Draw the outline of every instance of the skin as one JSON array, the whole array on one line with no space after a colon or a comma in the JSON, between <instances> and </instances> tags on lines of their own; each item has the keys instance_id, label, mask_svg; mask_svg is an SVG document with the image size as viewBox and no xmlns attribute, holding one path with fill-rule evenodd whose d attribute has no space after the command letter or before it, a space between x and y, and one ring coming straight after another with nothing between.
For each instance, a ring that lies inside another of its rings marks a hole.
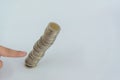
<instances>
[{"instance_id":1,"label":"skin","mask_svg":"<svg viewBox=\"0 0 120 80\"><path fill-rule=\"evenodd\" d=\"M14 57L12 58L22 57L26 56L26 52L24 51L19 51L7 48L3 46L0 46L0 56L7 57ZM2 68L3 64L3 63L0 59L0 68Z\"/></svg>"}]
</instances>

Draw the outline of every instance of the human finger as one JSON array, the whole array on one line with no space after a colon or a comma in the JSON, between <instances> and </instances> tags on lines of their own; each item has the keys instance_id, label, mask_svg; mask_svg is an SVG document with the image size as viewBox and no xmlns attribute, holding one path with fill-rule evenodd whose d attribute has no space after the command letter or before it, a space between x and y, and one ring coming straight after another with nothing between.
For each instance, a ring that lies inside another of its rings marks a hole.
<instances>
[{"instance_id":1,"label":"human finger","mask_svg":"<svg viewBox=\"0 0 120 80\"><path fill-rule=\"evenodd\" d=\"M0 47L0 56L9 57L24 57L26 54L27 53L23 51L19 51L11 49L1 46Z\"/></svg>"}]
</instances>

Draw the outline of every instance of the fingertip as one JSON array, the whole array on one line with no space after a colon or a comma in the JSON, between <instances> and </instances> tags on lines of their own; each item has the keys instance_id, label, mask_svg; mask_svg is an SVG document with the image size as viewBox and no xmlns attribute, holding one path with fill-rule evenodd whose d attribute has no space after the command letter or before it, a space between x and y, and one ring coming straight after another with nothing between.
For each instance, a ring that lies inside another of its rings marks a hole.
<instances>
[{"instance_id":1,"label":"fingertip","mask_svg":"<svg viewBox=\"0 0 120 80\"><path fill-rule=\"evenodd\" d=\"M22 57L26 56L27 54L27 52L23 51L19 51L19 56Z\"/></svg>"},{"instance_id":2,"label":"fingertip","mask_svg":"<svg viewBox=\"0 0 120 80\"><path fill-rule=\"evenodd\" d=\"M0 68L2 68L3 64L3 63L0 59Z\"/></svg>"}]
</instances>

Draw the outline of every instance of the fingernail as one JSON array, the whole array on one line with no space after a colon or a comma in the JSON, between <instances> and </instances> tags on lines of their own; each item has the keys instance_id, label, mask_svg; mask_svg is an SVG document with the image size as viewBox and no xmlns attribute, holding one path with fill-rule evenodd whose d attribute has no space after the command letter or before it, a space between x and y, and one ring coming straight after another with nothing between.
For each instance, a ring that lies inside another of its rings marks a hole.
<instances>
[{"instance_id":1,"label":"fingernail","mask_svg":"<svg viewBox=\"0 0 120 80\"><path fill-rule=\"evenodd\" d=\"M27 52L23 51L20 52L22 53L21 56L26 56L27 54Z\"/></svg>"}]
</instances>

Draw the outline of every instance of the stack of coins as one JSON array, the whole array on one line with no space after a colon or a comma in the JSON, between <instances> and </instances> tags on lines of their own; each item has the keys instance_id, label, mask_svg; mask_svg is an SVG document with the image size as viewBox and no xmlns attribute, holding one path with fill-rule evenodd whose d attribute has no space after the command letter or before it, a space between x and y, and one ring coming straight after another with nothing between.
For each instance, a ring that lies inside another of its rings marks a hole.
<instances>
[{"instance_id":1,"label":"stack of coins","mask_svg":"<svg viewBox=\"0 0 120 80\"><path fill-rule=\"evenodd\" d=\"M37 66L37 65L40 60L44 55L47 49L52 45L55 40L57 36L60 31L61 30L59 25L53 22L49 23L42 37L37 41L33 47L33 49L29 54L25 61L25 65L28 67L32 67L30 68Z\"/></svg>"}]
</instances>

